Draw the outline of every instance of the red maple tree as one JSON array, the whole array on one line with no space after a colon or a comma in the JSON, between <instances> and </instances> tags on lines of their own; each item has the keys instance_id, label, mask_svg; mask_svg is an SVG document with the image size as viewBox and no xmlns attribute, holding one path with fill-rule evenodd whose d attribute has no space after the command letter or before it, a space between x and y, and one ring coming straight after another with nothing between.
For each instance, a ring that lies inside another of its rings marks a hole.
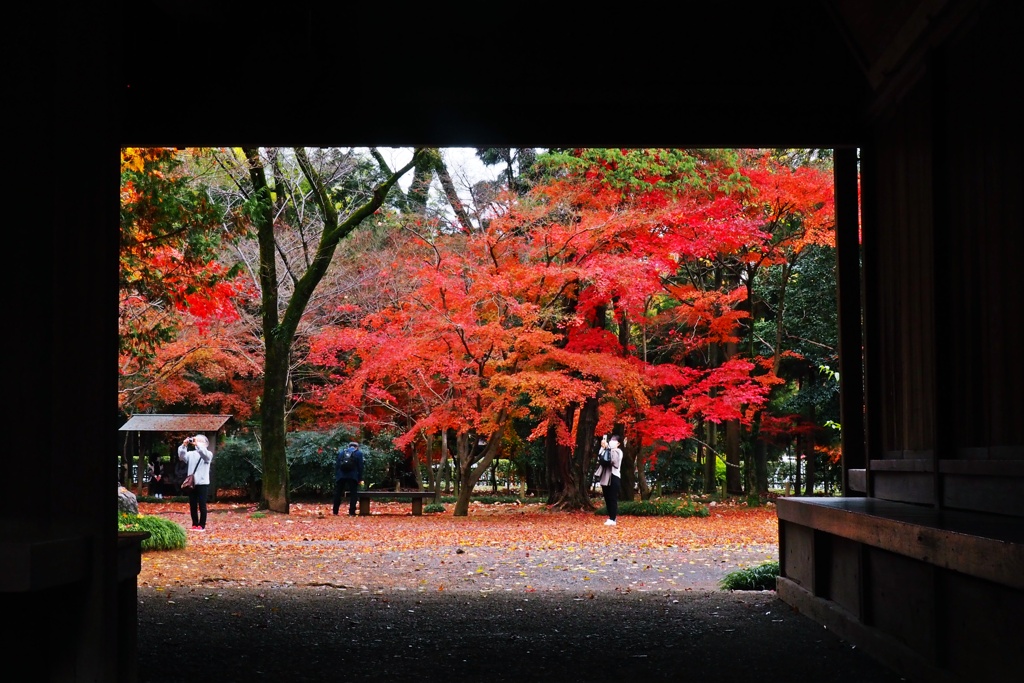
<instances>
[{"instance_id":1,"label":"red maple tree","mask_svg":"<svg viewBox=\"0 0 1024 683\"><path fill-rule=\"evenodd\" d=\"M670 297L676 320L691 320L684 348L693 349L737 338L737 323L745 314L726 304L738 294L673 283L680 271L766 238L727 192L728 169L711 156L699 157L674 150L638 150L600 159L579 151L552 160L560 170L474 233L419 233L393 265L408 292L391 306L366 316L358 326L326 330L312 345L311 360L338 368L335 380L320 396L322 408L333 417L366 413L366 404L407 416L406 431L395 443L403 447L423 434L452 429L458 436L457 456L462 495L454 513L466 514L473 485L497 454L502 437L517 419L532 424L531 439L545 438L558 457L561 490L557 501L569 506L590 506L586 493L590 451L596 434L616 428L641 447L690 436L694 420L746 419L767 393L767 384L753 377L754 364L739 358L717 366L679 365L677 357L661 364L642 357L632 339L648 325L652 299Z\"/></svg>"}]
</instances>

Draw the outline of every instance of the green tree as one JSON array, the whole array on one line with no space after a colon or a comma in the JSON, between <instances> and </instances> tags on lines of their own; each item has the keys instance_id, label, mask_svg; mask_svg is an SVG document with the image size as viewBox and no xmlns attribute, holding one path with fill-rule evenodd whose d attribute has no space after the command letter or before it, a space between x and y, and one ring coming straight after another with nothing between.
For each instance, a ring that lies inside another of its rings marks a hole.
<instances>
[{"instance_id":1,"label":"green tree","mask_svg":"<svg viewBox=\"0 0 1024 683\"><path fill-rule=\"evenodd\" d=\"M808 457L808 479L803 484L808 494L812 493L818 471L826 482L837 475L840 432L828 425L839 423L838 383L832 375L820 369L838 367L838 321L836 301L835 252L834 247L813 245L807 248L799 261L789 267L782 265L769 267L758 284L759 298L768 313L755 324L755 336L759 341L760 354L771 355L780 344L786 351L779 361L779 375L787 382L775 391L770 410L774 417L764 435L765 441L780 449L788 448L794 439L799 439L799 451ZM779 280L784 277L788 280L785 288ZM785 306L780 302L785 291Z\"/></svg>"},{"instance_id":2,"label":"green tree","mask_svg":"<svg viewBox=\"0 0 1024 683\"><path fill-rule=\"evenodd\" d=\"M339 178L325 172L338 170L330 155L297 147L289 151L245 147L243 151L248 171L246 217L255 226L259 245L259 280L262 297L261 311L265 353L264 384L260 412L263 486L261 504L273 511L288 513L290 504L286 447L286 406L289 399L289 383L292 346L300 322L318 286L327 272L338 244L383 206L389 193L405 173L423 163L428 150L416 149L406 165L375 183L368 195L350 191L341 185ZM306 241L313 249L295 254L284 250L278 240L280 221L290 213L281 209L294 204L300 195L309 201L302 206L316 216L318 239ZM286 181L283 170L286 157L296 163L301 173L301 181L293 184ZM279 265L290 282L290 297L285 301L280 300Z\"/></svg>"}]
</instances>

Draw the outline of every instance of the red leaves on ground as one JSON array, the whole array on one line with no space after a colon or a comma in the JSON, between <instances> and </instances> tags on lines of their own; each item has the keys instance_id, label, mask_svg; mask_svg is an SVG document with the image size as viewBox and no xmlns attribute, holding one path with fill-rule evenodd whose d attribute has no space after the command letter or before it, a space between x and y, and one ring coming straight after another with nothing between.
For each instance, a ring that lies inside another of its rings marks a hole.
<instances>
[{"instance_id":1,"label":"red leaves on ground","mask_svg":"<svg viewBox=\"0 0 1024 683\"><path fill-rule=\"evenodd\" d=\"M188 531L189 545L183 550L145 553L138 584L170 588L213 584L262 586L319 585L356 590L555 590L714 589L724 573L777 558L777 520L774 507L714 506L709 518L640 517L620 516L618 526L604 527L604 517L585 512L552 512L544 505L473 504L469 517L455 517L449 512L411 516L409 502L373 502L370 517L332 516L329 503L293 504L291 514L259 513L251 506L224 503L212 504L206 532ZM187 503L140 503L140 513L161 515L188 527Z\"/></svg>"}]
</instances>

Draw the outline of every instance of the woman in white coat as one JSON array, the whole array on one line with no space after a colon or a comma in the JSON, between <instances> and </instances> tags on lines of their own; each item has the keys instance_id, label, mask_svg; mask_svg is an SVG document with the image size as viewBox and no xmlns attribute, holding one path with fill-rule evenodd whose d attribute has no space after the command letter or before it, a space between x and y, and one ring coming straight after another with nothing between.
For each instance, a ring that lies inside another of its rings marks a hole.
<instances>
[{"instance_id":1,"label":"woman in white coat","mask_svg":"<svg viewBox=\"0 0 1024 683\"><path fill-rule=\"evenodd\" d=\"M195 487L188 491L193 531L204 531L207 519L207 499L210 482L210 464L212 460L213 454L209 449L209 441L205 435L199 434L186 438L178 448L178 458L187 465L187 474L194 474Z\"/></svg>"}]
</instances>

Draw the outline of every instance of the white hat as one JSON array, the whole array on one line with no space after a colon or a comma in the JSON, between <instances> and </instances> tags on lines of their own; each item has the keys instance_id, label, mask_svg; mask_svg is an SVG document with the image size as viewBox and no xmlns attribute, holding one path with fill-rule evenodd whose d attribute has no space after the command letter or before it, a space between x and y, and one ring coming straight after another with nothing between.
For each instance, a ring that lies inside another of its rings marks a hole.
<instances>
[{"instance_id":1,"label":"white hat","mask_svg":"<svg viewBox=\"0 0 1024 683\"><path fill-rule=\"evenodd\" d=\"M204 434L198 434L194 437L197 442L205 448L209 448L209 440Z\"/></svg>"}]
</instances>

